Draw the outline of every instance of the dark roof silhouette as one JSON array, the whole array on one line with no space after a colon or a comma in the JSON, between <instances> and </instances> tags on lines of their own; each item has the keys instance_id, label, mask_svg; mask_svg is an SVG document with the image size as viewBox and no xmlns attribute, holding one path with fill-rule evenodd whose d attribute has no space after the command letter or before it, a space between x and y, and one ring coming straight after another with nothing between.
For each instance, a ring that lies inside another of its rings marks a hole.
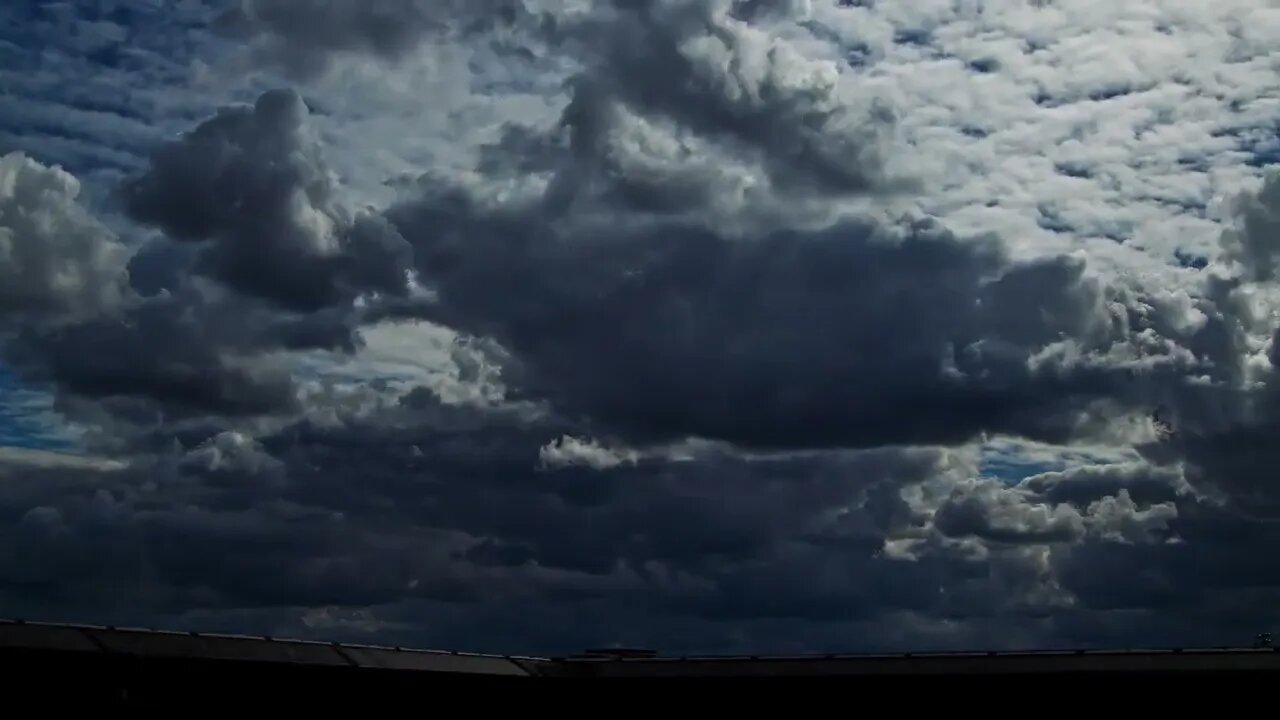
<instances>
[{"instance_id":1,"label":"dark roof silhouette","mask_svg":"<svg viewBox=\"0 0 1280 720\"><path fill-rule=\"evenodd\" d=\"M528 687L539 678L554 682L626 680L749 678L832 679L842 687L884 691L903 680L913 689L948 679L962 679L966 691L982 685L981 680L1032 682L1124 677L1126 683L1139 678L1234 676L1269 677L1280 668L1280 649L1272 647L1229 648L974 652L785 656L723 656L667 657L636 649L596 649L568 658L509 656L243 636L90 626L0 621L0 675L14 694L52 687L76 690L69 697L110 703L143 704L271 697L315 702L341 698L419 701L428 694L461 690L473 698L491 697L474 691L477 686Z\"/></svg>"}]
</instances>

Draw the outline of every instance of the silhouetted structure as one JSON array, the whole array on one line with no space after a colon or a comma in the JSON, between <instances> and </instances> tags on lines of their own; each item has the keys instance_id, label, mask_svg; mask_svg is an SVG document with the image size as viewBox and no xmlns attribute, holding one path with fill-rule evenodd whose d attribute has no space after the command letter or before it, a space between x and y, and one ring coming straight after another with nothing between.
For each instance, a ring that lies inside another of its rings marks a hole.
<instances>
[{"instance_id":1,"label":"silhouetted structure","mask_svg":"<svg viewBox=\"0 0 1280 720\"><path fill-rule=\"evenodd\" d=\"M603 649L561 659L472 654L253 637L0 621L0 669L9 695L51 687L74 690L75 699L136 702L269 697L293 697L311 701L337 697L420 700L434 692L490 687L525 690L540 682L752 678L826 679L871 690L897 680L908 680L915 689L924 681L963 679L966 688L983 679L1030 681L1124 676L1126 682L1142 678L1268 675L1280 669L1280 650L1271 647L1164 650L947 653L778 657L662 657L649 650Z\"/></svg>"}]
</instances>

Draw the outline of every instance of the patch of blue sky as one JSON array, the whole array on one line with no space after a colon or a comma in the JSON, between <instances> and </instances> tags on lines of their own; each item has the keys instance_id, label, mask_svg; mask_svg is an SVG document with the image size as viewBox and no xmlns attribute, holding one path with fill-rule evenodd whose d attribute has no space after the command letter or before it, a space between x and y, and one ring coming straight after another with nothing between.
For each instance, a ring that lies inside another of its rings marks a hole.
<instances>
[{"instance_id":1,"label":"patch of blue sky","mask_svg":"<svg viewBox=\"0 0 1280 720\"><path fill-rule=\"evenodd\" d=\"M1058 462L1050 462L1037 458L1010 456L1002 454L986 454L985 449L979 467L982 476L996 478L1010 485L1015 485L1027 478L1048 472L1065 469L1066 464Z\"/></svg>"},{"instance_id":2,"label":"patch of blue sky","mask_svg":"<svg viewBox=\"0 0 1280 720\"><path fill-rule=\"evenodd\" d=\"M979 473L983 476L997 479L1009 485L1015 485L1028 478L1045 473L1087 466L1096 466L1135 461L1139 459L1135 451L1130 448L1075 446L1071 447L1048 445L1009 438L992 439L980 447Z\"/></svg>"},{"instance_id":3,"label":"patch of blue sky","mask_svg":"<svg viewBox=\"0 0 1280 720\"><path fill-rule=\"evenodd\" d=\"M1267 168L1280 164L1280 128L1275 128L1271 134L1258 139L1258 141L1248 148L1249 156L1246 161L1251 167Z\"/></svg>"},{"instance_id":4,"label":"patch of blue sky","mask_svg":"<svg viewBox=\"0 0 1280 720\"><path fill-rule=\"evenodd\" d=\"M1241 109L1235 114L1242 121L1237 125L1222 128L1215 132L1216 136L1230 138L1235 144L1236 152L1243 163L1253 168L1263 168L1280 164L1280 107L1268 105L1263 108L1263 112L1246 113L1245 109Z\"/></svg>"},{"instance_id":5,"label":"patch of blue sky","mask_svg":"<svg viewBox=\"0 0 1280 720\"><path fill-rule=\"evenodd\" d=\"M0 447L4 446L63 451L76 449L80 434L62 419L55 409L53 396L44 391L24 386L17 376L7 367L0 365Z\"/></svg>"}]
</instances>

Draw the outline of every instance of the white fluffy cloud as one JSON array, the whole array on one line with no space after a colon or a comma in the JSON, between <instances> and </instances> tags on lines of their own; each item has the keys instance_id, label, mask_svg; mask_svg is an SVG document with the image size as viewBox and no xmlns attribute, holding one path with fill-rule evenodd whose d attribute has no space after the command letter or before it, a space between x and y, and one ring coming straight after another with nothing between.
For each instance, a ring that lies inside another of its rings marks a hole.
<instances>
[{"instance_id":1,"label":"white fluffy cloud","mask_svg":"<svg viewBox=\"0 0 1280 720\"><path fill-rule=\"evenodd\" d=\"M1024 253L1036 254L1064 247L1086 247L1093 256L1120 269L1158 272L1180 249L1196 256L1214 252L1215 226L1206 208L1217 198L1240 191L1259 170L1248 165L1259 135L1273 120L1280 81L1270 69L1280 27L1275 8L1256 0L1210 3L1147 1L1112 3L1083 0L1047 3L996 0L970 3L862 3L854 8L815 3L815 22L830 30L841 53L859 53L859 84L885 89L896 99L903 128L913 148L907 161L930 185L921 207L946 218L954 229L1001 231ZM1178 282L1162 273L1161 282Z\"/></svg>"}]
</instances>

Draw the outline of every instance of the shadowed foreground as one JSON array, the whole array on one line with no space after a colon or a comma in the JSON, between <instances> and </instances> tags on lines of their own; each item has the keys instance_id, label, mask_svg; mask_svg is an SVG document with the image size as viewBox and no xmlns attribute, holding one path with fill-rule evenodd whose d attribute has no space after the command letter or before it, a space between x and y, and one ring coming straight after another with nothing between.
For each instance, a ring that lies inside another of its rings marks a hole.
<instances>
[{"instance_id":1,"label":"shadowed foreground","mask_svg":"<svg viewBox=\"0 0 1280 720\"><path fill-rule=\"evenodd\" d=\"M238 636L0 621L0 667L11 691L43 694L47 699L113 703L190 702L260 699L316 700L374 698L384 701L421 699L431 693L482 689L526 689L565 682L646 680L783 679L826 682L860 690L897 688L902 682L918 689L957 680L970 690L990 687L986 681L1029 683L1116 679L1124 681L1221 678L1270 680L1280 668L1280 652L1272 648L853 655L786 657L660 657L646 652L597 652L570 658L540 658L473 654ZM504 695L471 695L481 703ZM44 694L52 687L61 688L59 696Z\"/></svg>"}]
</instances>

